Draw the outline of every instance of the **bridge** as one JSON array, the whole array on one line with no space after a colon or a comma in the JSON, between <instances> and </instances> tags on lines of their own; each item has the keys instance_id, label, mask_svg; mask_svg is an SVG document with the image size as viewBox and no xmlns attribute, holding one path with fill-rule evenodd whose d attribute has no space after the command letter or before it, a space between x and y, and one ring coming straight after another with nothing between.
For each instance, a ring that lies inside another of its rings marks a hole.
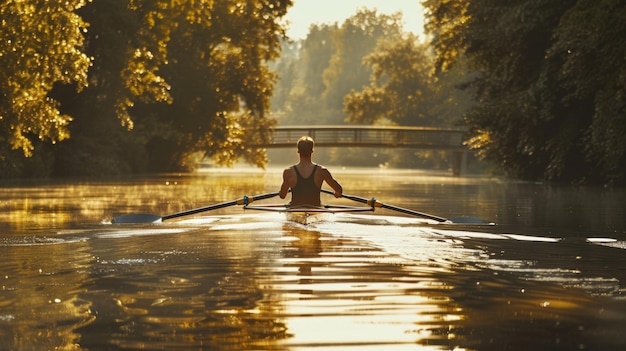
<instances>
[{"instance_id":1,"label":"bridge","mask_svg":"<svg viewBox=\"0 0 626 351\"><path fill-rule=\"evenodd\" d=\"M270 143L257 146L265 148L292 148L301 136L311 136L315 141L316 146L331 147L398 147L437 150L467 151L467 147L463 143L463 136L466 131L461 129L432 128L428 127L375 126L353 125L338 125L334 126L328 125L326 126L282 126L274 128L271 133Z\"/></svg>"},{"instance_id":2,"label":"bridge","mask_svg":"<svg viewBox=\"0 0 626 351\"><path fill-rule=\"evenodd\" d=\"M453 174L458 175L465 172L468 148L463 143L463 137L466 131L462 129L400 126L375 126L353 125L325 125L323 126L281 126L273 128L271 133L270 142L265 144L255 146L265 148L294 148L298 139L303 136L311 136L315 141L316 147L366 147L389 148L412 148L416 149L449 151L453 153Z\"/></svg>"}]
</instances>

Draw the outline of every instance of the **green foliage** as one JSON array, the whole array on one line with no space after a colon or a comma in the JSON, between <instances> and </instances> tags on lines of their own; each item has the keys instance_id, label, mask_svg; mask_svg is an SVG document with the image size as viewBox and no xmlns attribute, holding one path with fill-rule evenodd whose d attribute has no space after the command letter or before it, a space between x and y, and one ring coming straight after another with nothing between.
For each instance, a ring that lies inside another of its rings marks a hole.
<instances>
[{"instance_id":1,"label":"green foliage","mask_svg":"<svg viewBox=\"0 0 626 351\"><path fill-rule=\"evenodd\" d=\"M427 104L433 103L433 97L435 93L435 79L432 73L433 62L432 57L427 54L428 48L425 44L420 44L413 35L406 38L391 42L382 42L376 50L365 58L365 63L372 67L372 75L370 85L366 87L360 92L354 91L345 97L345 108L349 122L370 124L385 120L404 125L433 125L437 122L426 118L428 111Z\"/></svg>"},{"instance_id":2,"label":"green foliage","mask_svg":"<svg viewBox=\"0 0 626 351\"><path fill-rule=\"evenodd\" d=\"M477 105L468 115L465 123L473 129L470 145L478 149L481 155L499 165L504 172L515 177L556 181L617 183L626 181L624 91L624 71L625 3L615 0L570 0L566 1L528 0L497 2L486 0L424 0L427 11L427 21L438 56L438 68L445 70L455 65L460 57L466 57L470 68L478 73L465 84L475 89Z\"/></svg>"},{"instance_id":3,"label":"green foliage","mask_svg":"<svg viewBox=\"0 0 626 351\"><path fill-rule=\"evenodd\" d=\"M240 157L262 167L266 162L263 151L246 148L245 144L262 141L268 137L267 130L274 124L266 115L275 77L265 64L278 56L280 48L278 39L283 30L273 20L284 15L286 10L285 4L274 1L252 1L245 3L230 1L211 2L210 10L195 8L193 2L182 3L170 8L168 0L152 9L143 9L146 28L152 25L163 29L156 32L164 33L162 38L145 40L167 47L167 55L162 59L168 64L162 65L161 74L173 87L170 93L174 102L166 106L146 107L157 123L167 129L177 131L164 138L174 146L169 154L160 153L170 163L175 160L185 160L195 153L201 153L216 160L219 164L230 164ZM166 23L153 22L155 18Z\"/></svg>"},{"instance_id":4,"label":"green foliage","mask_svg":"<svg viewBox=\"0 0 626 351\"><path fill-rule=\"evenodd\" d=\"M283 100L273 99L273 113L280 117L279 121L284 124L345 124L344 97L352 91L368 85L372 69L364 63L363 59L374 51L380 40L398 39L402 36L401 14L389 15L379 14L374 10L362 9L339 25L315 25L311 27L308 36L300 43L299 56L290 58L292 70L288 76L283 75L278 84L279 89L290 92Z\"/></svg>"},{"instance_id":5,"label":"green foliage","mask_svg":"<svg viewBox=\"0 0 626 351\"><path fill-rule=\"evenodd\" d=\"M626 43L623 39L626 35L626 4L618 0L604 0L600 1L580 0L561 19L560 25L555 32L555 43L549 52L549 60L561 63L558 77L564 92L562 104L570 107L587 103L588 114L581 116L585 123L582 140L582 152L604 181L623 181L626 174L626 91Z\"/></svg>"},{"instance_id":6,"label":"green foliage","mask_svg":"<svg viewBox=\"0 0 626 351\"><path fill-rule=\"evenodd\" d=\"M470 99L456 86L462 83L466 70L455 69L445 72L434 73L435 60L429 45L418 41L416 37L409 35L397 40L380 42L377 48L365 58L365 63L372 68L371 84L360 91L352 91L345 99L345 109L349 122L365 124L387 124L417 126L451 127L459 123L470 105ZM402 150L392 150L386 163L394 166L435 168L447 167L451 154L428 151Z\"/></svg>"},{"instance_id":7,"label":"green foliage","mask_svg":"<svg viewBox=\"0 0 626 351\"><path fill-rule=\"evenodd\" d=\"M326 102L322 97L326 89L323 76L335 51L331 34L338 30L337 26L323 25L319 26L315 25L311 27L308 37L298 45L298 55L293 55L289 57L281 57L280 61L290 68L288 76L285 70L280 70L281 76L276 88L283 90L283 100L279 101L274 98L272 104L272 113L277 116L279 123L288 124L323 124L330 114ZM285 42L285 46L290 44Z\"/></svg>"},{"instance_id":8,"label":"green foliage","mask_svg":"<svg viewBox=\"0 0 626 351\"><path fill-rule=\"evenodd\" d=\"M391 40L400 38L402 33L401 14L391 15L379 15L376 11L360 10L357 14L347 19L338 31L334 32L333 39L335 50L323 75L324 84L326 88L322 96L331 110L335 111L336 116L330 120L334 123L341 123L345 118L343 112L344 97L354 89L359 89L368 84L371 71L364 63L363 59L374 51L380 40Z\"/></svg>"},{"instance_id":9,"label":"green foliage","mask_svg":"<svg viewBox=\"0 0 626 351\"><path fill-rule=\"evenodd\" d=\"M211 157L221 164L231 164L240 158L261 167L267 162L265 152L248 146L266 140L274 121L266 116L275 78L267 63L279 56L284 29L279 23L292 1L276 0L201 0L114 0L70 1L57 4L46 0L8 1L0 7L3 28L0 39L0 62L6 69L1 72L0 129L0 149L21 148L27 156L34 152L33 138L55 142L72 137L52 148L55 164L51 167L56 175L80 175L156 171L186 170L198 157Z\"/></svg>"},{"instance_id":10,"label":"green foliage","mask_svg":"<svg viewBox=\"0 0 626 351\"><path fill-rule=\"evenodd\" d=\"M25 156L32 156L35 144L34 140L41 140L56 143L69 137L68 126L73 117L59 111L60 102L48 96L55 84L68 84L80 89L87 85L87 70L90 64L89 58L81 51L83 43L82 31L86 30L87 24L73 12L84 5L84 0L78 0L59 2L40 0L9 0L0 5L0 19L1 23L0 40L0 135L0 160L10 153L9 149L20 149Z\"/></svg>"},{"instance_id":11,"label":"green foliage","mask_svg":"<svg viewBox=\"0 0 626 351\"><path fill-rule=\"evenodd\" d=\"M437 70L446 70L452 66L455 62L463 56L464 48L464 43L466 28L469 18L467 11L470 0L422 0L422 5L425 10L425 14L427 18L424 28L426 32L433 37L432 45L437 55L435 66Z\"/></svg>"}]
</instances>

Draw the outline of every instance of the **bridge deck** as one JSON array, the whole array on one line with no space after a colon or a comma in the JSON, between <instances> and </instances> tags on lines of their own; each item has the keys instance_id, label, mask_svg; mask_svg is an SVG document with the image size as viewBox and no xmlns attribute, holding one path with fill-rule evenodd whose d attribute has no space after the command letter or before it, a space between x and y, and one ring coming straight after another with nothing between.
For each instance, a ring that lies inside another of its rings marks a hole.
<instances>
[{"instance_id":1,"label":"bridge deck","mask_svg":"<svg viewBox=\"0 0 626 351\"><path fill-rule=\"evenodd\" d=\"M421 127L402 127L358 126L341 125L337 126L283 126L274 128L272 132L271 143L258 146L266 148L279 148L294 147L299 138L306 135L310 136L315 140L316 146L339 147L396 147L430 149L447 150L468 150L463 144L464 130Z\"/></svg>"}]
</instances>

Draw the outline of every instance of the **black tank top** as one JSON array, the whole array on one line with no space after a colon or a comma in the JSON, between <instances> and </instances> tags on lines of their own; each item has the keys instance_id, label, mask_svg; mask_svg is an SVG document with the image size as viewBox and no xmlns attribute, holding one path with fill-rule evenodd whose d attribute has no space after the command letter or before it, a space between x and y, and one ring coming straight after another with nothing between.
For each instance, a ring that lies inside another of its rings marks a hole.
<instances>
[{"instance_id":1,"label":"black tank top","mask_svg":"<svg viewBox=\"0 0 626 351\"><path fill-rule=\"evenodd\" d=\"M308 178L305 178L301 175L296 166L293 166L297 176L297 181L296 185L292 189L292 197L291 204L292 206L305 205L321 206L320 195L320 188L315 184L314 177L316 171L318 166L314 164L314 168Z\"/></svg>"}]
</instances>

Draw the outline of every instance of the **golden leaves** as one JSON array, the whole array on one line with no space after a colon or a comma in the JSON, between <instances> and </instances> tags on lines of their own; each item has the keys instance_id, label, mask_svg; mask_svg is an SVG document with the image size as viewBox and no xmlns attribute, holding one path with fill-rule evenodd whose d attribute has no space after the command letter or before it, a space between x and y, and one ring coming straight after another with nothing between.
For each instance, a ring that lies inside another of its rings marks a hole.
<instances>
[{"instance_id":1,"label":"golden leaves","mask_svg":"<svg viewBox=\"0 0 626 351\"><path fill-rule=\"evenodd\" d=\"M0 114L6 119L11 130L8 136L12 149L21 149L25 156L30 156L34 147L28 135L35 135L41 140L48 140L54 143L69 138L68 125L72 118L59 112L59 103L48 96L55 84L75 84L77 90L87 86L87 71L90 65L90 58L81 51L83 43L82 31L88 27L73 11L84 4L84 1L46 2L29 0L27 1L9 1L0 8L0 16L3 20L3 29L0 34L0 65L4 68L0 74L0 89L8 100L8 104L0 106Z\"/></svg>"}]
</instances>

